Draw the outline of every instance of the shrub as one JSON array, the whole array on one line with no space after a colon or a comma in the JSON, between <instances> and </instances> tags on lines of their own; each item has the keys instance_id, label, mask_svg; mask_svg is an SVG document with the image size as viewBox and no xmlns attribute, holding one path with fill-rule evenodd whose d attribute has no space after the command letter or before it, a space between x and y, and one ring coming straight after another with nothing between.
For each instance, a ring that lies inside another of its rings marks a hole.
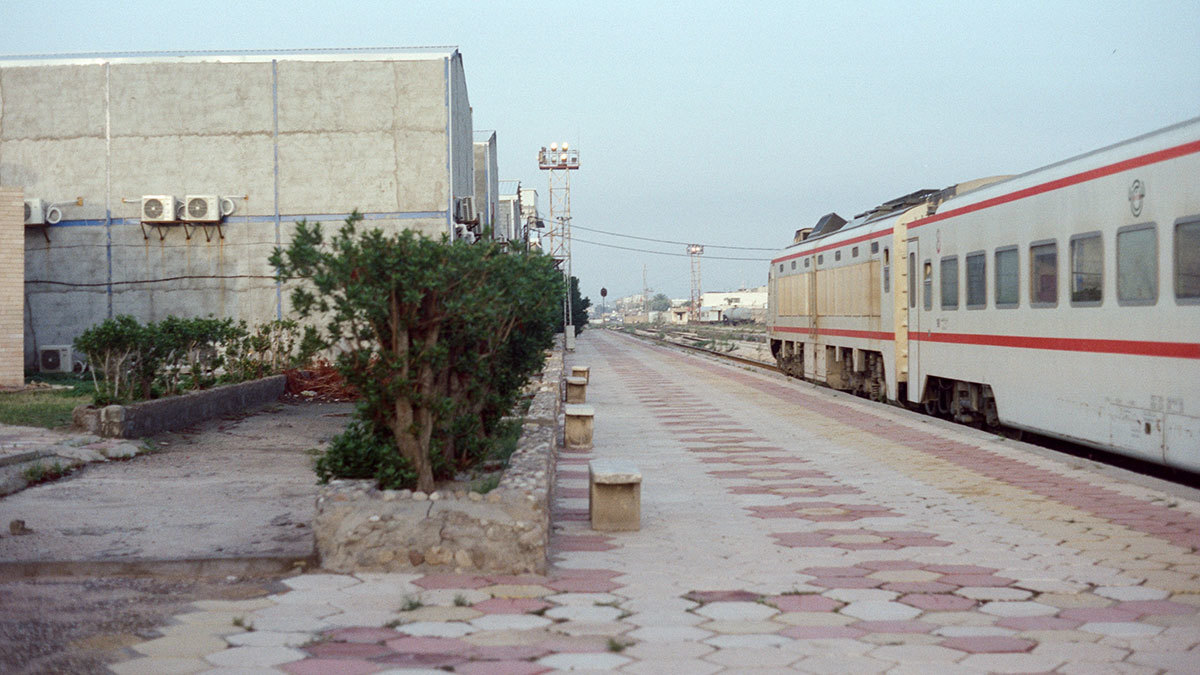
<instances>
[{"instance_id":1,"label":"shrub","mask_svg":"<svg viewBox=\"0 0 1200 675\"><path fill-rule=\"evenodd\" d=\"M375 433L390 432L395 457L376 456L383 470L399 474L399 457L412 464L418 490L432 490L435 479L477 462L486 452L488 439L502 416L511 408L528 375L540 368L559 318L564 283L550 256L523 252L508 253L488 239L481 243L435 241L407 231L386 236L379 228L360 233L356 227L363 217L356 212L347 219L337 235L327 241L319 225L300 221L288 249L276 249L270 260L284 280L303 280L292 292L292 303L301 317L327 316L326 343L339 348L337 368L364 399L356 418Z\"/></svg>"}]
</instances>

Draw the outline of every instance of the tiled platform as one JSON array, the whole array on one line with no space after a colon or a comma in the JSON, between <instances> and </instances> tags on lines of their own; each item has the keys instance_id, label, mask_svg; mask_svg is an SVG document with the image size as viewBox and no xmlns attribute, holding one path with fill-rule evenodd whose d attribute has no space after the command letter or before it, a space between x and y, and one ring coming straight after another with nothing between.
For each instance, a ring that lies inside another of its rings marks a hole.
<instances>
[{"instance_id":1,"label":"tiled platform","mask_svg":"<svg viewBox=\"0 0 1200 675\"><path fill-rule=\"evenodd\" d=\"M304 575L287 580L292 591L256 601L201 603L136 650L145 656L112 666L117 673L210 672L364 673L394 672L525 673L589 670L643 673L786 672L1002 672L1123 673L1200 672L1200 503L1185 490L1164 491L1034 454L1021 444L927 420L799 383L645 345L620 335L589 330L570 362L592 366L588 402L596 408L594 449L560 453L555 498L552 572L544 577L488 577L469 575ZM642 530L604 535L587 529L587 462L596 457L631 459L643 472Z\"/></svg>"}]
</instances>

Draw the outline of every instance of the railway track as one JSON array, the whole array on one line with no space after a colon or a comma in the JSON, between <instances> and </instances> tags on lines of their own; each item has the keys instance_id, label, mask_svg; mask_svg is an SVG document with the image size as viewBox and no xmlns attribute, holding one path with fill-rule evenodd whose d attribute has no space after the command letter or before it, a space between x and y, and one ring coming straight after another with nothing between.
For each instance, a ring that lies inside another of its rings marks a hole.
<instances>
[{"instance_id":1,"label":"railway track","mask_svg":"<svg viewBox=\"0 0 1200 675\"><path fill-rule=\"evenodd\" d=\"M1012 429L1001 427L999 431L1001 435L1058 453L1089 460L1130 471L1135 473L1173 482L1191 488L1200 489L1200 474L1190 472L1136 459L1123 455L1107 452L1057 439ZM633 328L629 333L637 337L661 344L676 347L776 373L783 373L776 364L735 355L680 341L661 338L654 332ZM904 407L893 403L882 403L889 406ZM908 409L915 414L924 414L916 410Z\"/></svg>"}]
</instances>

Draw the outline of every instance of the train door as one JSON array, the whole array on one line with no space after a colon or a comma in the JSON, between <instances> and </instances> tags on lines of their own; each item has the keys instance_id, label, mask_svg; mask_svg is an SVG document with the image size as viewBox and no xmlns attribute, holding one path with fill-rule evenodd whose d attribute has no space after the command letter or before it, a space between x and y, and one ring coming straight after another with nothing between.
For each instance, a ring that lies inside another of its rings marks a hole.
<instances>
[{"instance_id":1,"label":"train door","mask_svg":"<svg viewBox=\"0 0 1200 675\"><path fill-rule=\"evenodd\" d=\"M907 395L910 402L919 403L923 394L924 378L920 363L920 308L919 293L922 284L921 280L922 270L919 264L920 258L917 238L910 238L907 245L908 257L907 263L908 329L908 378Z\"/></svg>"}]
</instances>

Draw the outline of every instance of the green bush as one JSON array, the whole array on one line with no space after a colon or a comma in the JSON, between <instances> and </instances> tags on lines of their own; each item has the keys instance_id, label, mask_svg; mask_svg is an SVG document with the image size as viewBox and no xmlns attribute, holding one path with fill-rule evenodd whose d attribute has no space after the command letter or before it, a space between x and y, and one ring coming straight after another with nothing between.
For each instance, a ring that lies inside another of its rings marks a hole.
<instances>
[{"instance_id":1,"label":"green bush","mask_svg":"<svg viewBox=\"0 0 1200 675\"><path fill-rule=\"evenodd\" d=\"M402 476L400 457L412 465L417 489L432 490L435 479L445 478L480 461L490 450L500 419L512 409L528 376L540 369L561 318L561 301L565 284L551 257L537 253L509 252L486 237L482 243L435 241L409 231L385 235L380 229L358 232L359 213L348 218L336 236L327 240L319 224L298 223L290 247L276 250L270 261L284 280L301 282L292 291L292 304L301 317L326 316L325 344L341 349L336 362L339 372L364 398L356 418L374 433L389 432L392 445L389 457L365 452L362 429L352 432L356 450L346 456L380 462L375 471Z\"/></svg>"},{"instance_id":2,"label":"green bush","mask_svg":"<svg viewBox=\"0 0 1200 675\"><path fill-rule=\"evenodd\" d=\"M374 428L369 422L357 419L351 421L344 433L334 438L327 449L317 457L314 468L321 483L325 483L334 478L375 479L381 489L400 489L408 487L415 481L416 475L411 463L396 453L394 441L387 429Z\"/></svg>"},{"instance_id":3,"label":"green bush","mask_svg":"<svg viewBox=\"0 0 1200 675\"><path fill-rule=\"evenodd\" d=\"M142 324L130 315L120 315L87 329L74 342L75 349L85 355L91 367L95 387L94 404L125 403L211 387L216 384L239 382L279 373L308 363L320 342L311 326L302 332L297 322L275 321L261 324L251 331L244 322L208 317L185 318L170 316L156 323Z\"/></svg>"}]
</instances>

